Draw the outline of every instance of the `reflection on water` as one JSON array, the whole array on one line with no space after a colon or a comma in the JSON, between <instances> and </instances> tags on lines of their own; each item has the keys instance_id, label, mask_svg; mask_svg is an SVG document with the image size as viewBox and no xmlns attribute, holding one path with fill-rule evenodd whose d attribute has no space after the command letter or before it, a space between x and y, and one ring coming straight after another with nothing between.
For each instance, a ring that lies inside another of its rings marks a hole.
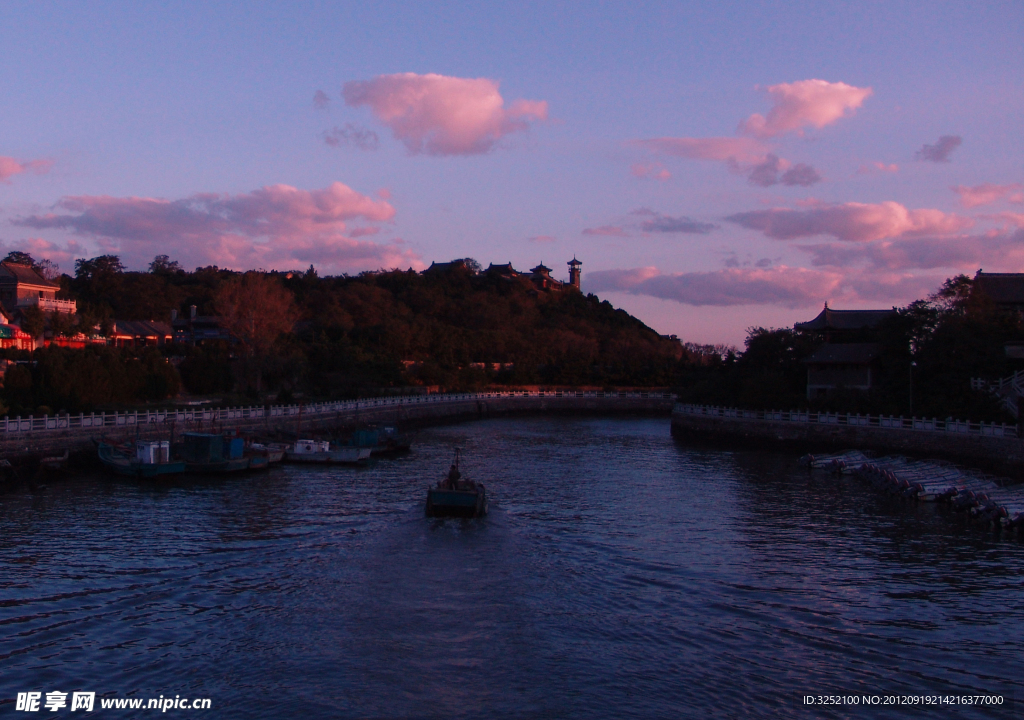
<instances>
[{"instance_id":1,"label":"reflection on water","mask_svg":"<svg viewBox=\"0 0 1024 720\"><path fill-rule=\"evenodd\" d=\"M211 697L217 717L470 718L878 717L1014 717L1016 708L808 708L801 703L805 694L1004 694L1008 702L1022 691L1024 551L1020 542L989 535L936 505L913 506L882 498L853 479L806 472L789 455L708 450L675 443L664 420L572 419L492 420L420 431L413 454L358 470L286 467L251 476L144 484L92 477L0 494L0 707L11 711L17 691L82 690L123 697ZM423 518L425 487L444 473L454 446L464 447L464 474L487 484L492 513L485 519L436 521Z\"/></svg>"}]
</instances>

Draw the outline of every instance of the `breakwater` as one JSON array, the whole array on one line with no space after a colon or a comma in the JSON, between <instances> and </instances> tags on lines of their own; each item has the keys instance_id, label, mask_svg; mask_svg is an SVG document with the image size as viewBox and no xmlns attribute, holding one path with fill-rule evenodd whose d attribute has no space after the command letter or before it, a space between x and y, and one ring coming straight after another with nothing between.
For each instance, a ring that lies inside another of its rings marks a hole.
<instances>
[{"instance_id":1,"label":"breakwater","mask_svg":"<svg viewBox=\"0 0 1024 720\"><path fill-rule=\"evenodd\" d=\"M935 457L967 462L1019 479L1024 479L1024 442L1018 436L1018 426L994 423L975 423L950 419L946 420L796 411L756 411L679 403L672 411L673 435L708 440L739 441L743 443L790 447L801 452L818 452L851 448L908 454L921 457Z\"/></svg>"},{"instance_id":2,"label":"breakwater","mask_svg":"<svg viewBox=\"0 0 1024 720\"><path fill-rule=\"evenodd\" d=\"M583 413L600 414L631 413L669 415L674 402L674 395L658 392L522 391L403 396L292 405L239 407L235 408L193 408L0 419L0 456L13 462L49 454L92 451L93 441L102 438L117 442L133 438L165 438L185 432L235 432L266 435L285 434L299 435L348 430L370 423L428 424L519 413Z\"/></svg>"}]
</instances>

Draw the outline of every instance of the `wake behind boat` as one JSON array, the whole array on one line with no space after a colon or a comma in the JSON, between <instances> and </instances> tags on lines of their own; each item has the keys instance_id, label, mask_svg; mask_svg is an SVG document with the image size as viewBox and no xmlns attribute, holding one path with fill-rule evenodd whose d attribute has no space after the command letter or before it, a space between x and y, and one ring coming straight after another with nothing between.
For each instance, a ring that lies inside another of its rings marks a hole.
<instances>
[{"instance_id":1,"label":"wake behind boat","mask_svg":"<svg viewBox=\"0 0 1024 720\"><path fill-rule=\"evenodd\" d=\"M487 514L486 490L483 484L463 478L459 467L460 463L461 451L456 449L455 458L447 476L434 487L428 487L425 513L429 517L449 517L470 518L481 517Z\"/></svg>"}]
</instances>

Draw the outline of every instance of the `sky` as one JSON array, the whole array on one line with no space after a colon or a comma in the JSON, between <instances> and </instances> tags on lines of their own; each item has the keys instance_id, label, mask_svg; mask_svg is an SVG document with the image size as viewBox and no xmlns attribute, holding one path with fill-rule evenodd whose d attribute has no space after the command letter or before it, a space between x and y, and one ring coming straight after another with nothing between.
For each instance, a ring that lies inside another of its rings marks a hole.
<instances>
[{"instance_id":1,"label":"sky","mask_svg":"<svg viewBox=\"0 0 1024 720\"><path fill-rule=\"evenodd\" d=\"M316 269L322 275L411 267L465 257L527 270L542 262L564 280L573 256L583 262L583 288L627 310L661 333L698 343L741 344L750 327L784 327L813 318L827 301L834 308L889 308L923 298L959 272L1024 272L1024 4L1017 2L717 2L482 3L0 2L0 252L27 251L73 274L75 259L116 253L129 269L143 270L161 253L188 269L210 265L235 269Z\"/></svg>"}]
</instances>

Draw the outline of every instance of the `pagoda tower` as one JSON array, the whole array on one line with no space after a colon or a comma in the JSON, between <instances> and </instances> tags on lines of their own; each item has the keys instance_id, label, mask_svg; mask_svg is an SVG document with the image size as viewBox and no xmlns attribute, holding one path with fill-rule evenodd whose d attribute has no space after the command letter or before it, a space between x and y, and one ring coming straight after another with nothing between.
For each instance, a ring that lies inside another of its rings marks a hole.
<instances>
[{"instance_id":1,"label":"pagoda tower","mask_svg":"<svg viewBox=\"0 0 1024 720\"><path fill-rule=\"evenodd\" d=\"M571 286L578 290L581 290L581 269L582 263L579 261L574 256L572 260L567 263L569 267L569 282Z\"/></svg>"}]
</instances>

